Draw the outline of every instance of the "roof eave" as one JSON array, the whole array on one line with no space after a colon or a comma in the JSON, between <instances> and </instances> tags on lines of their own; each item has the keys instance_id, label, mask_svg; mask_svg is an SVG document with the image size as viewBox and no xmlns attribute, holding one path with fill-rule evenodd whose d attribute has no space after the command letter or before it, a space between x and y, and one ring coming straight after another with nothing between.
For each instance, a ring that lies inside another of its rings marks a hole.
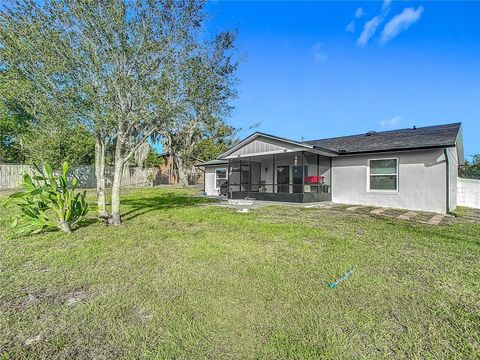
<instances>
[{"instance_id":1,"label":"roof eave","mask_svg":"<svg viewBox=\"0 0 480 360\"><path fill-rule=\"evenodd\" d=\"M427 146L417 147L399 148L395 148L376 150L361 151L349 152L339 152L340 157L341 156L350 155L358 155L365 154L378 153L404 151L415 151L420 150L437 149L450 148L455 147L455 144L452 144L448 145L439 145Z\"/></svg>"},{"instance_id":2,"label":"roof eave","mask_svg":"<svg viewBox=\"0 0 480 360\"><path fill-rule=\"evenodd\" d=\"M198 164L194 164L195 167L199 167L212 166L228 164L228 161L224 161L223 159L217 159L222 161L212 163L206 162Z\"/></svg>"},{"instance_id":3,"label":"roof eave","mask_svg":"<svg viewBox=\"0 0 480 360\"><path fill-rule=\"evenodd\" d=\"M327 148L315 145L313 145L313 148L316 150L328 153L335 156L339 155L339 152L328 149Z\"/></svg>"}]
</instances>

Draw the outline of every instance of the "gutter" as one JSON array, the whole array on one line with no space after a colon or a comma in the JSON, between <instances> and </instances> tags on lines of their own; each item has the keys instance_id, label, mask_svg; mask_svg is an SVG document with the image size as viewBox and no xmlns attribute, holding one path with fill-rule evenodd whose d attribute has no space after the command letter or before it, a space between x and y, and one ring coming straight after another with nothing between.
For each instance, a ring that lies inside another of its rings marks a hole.
<instances>
[{"instance_id":1,"label":"gutter","mask_svg":"<svg viewBox=\"0 0 480 360\"><path fill-rule=\"evenodd\" d=\"M449 165L449 160L448 155L447 148L444 148L444 152L446 168L446 213L448 214L450 211L450 206L449 202L450 196L449 191L450 183L449 174L450 176Z\"/></svg>"},{"instance_id":2,"label":"gutter","mask_svg":"<svg viewBox=\"0 0 480 360\"><path fill-rule=\"evenodd\" d=\"M388 152L411 151L425 150L436 149L443 149L455 147L455 144L451 145L437 145L429 146L402 148L395 148L376 150L361 151L347 152L336 152L337 155L344 156L360 155L364 154L368 154L383 153Z\"/></svg>"}]
</instances>

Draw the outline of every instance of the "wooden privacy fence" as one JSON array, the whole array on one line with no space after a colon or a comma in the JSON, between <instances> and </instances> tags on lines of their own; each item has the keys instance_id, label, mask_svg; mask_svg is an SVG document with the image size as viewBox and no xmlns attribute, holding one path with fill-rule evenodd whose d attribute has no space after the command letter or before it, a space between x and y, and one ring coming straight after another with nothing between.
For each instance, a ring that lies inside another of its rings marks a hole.
<instances>
[{"instance_id":1,"label":"wooden privacy fence","mask_svg":"<svg viewBox=\"0 0 480 360\"><path fill-rule=\"evenodd\" d=\"M0 189L14 189L19 188L22 181L22 174L27 173L32 174L31 166L27 165L13 165L7 164L9 165L0 165Z\"/></svg>"},{"instance_id":2,"label":"wooden privacy fence","mask_svg":"<svg viewBox=\"0 0 480 360\"><path fill-rule=\"evenodd\" d=\"M155 184L156 180L159 176L159 169L153 168L126 167L123 172L121 187L140 187L151 186ZM19 188L22 182L22 178L25 173L33 174L33 167L29 165L3 164L0 167L0 189L15 189ZM72 169L71 176L77 178L79 188L96 188L96 183L95 168L92 166L80 166ZM113 178L113 167L106 167L106 180L107 186L111 185Z\"/></svg>"}]
</instances>

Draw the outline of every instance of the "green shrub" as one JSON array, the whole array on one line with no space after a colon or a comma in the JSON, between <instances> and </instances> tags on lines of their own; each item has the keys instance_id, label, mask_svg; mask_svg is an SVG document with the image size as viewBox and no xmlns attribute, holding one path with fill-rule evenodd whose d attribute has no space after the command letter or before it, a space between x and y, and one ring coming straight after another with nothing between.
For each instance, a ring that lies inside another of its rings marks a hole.
<instances>
[{"instance_id":1,"label":"green shrub","mask_svg":"<svg viewBox=\"0 0 480 360\"><path fill-rule=\"evenodd\" d=\"M21 209L21 216L13 219L12 226L18 234L32 234L57 228L68 233L80 222L85 219L88 209L88 205L85 200L86 192L74 194L77 183L75 177L69 185L68 174L69 167L67 163L64 163L60 177L54 174L50 165L46 163L44 172L39 166L35 165L36 173L33 177L27 174L23 175L22 191L11 194L5 206L9 206L16 203Z\"/></svg>"}]
</instances>

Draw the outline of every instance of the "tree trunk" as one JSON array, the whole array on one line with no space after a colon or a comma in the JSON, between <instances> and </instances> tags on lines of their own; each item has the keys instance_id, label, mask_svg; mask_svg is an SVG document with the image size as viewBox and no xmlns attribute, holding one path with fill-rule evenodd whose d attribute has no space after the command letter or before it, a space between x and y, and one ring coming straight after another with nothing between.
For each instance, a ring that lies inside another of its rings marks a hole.
<instances>
[{"instance_id":1,"label":"tree trunk","mask_svg":"<svg viewBox=\"0 0 480 360\"><path fill-rule=\"evenodd\" d=\"M101 136L98 132L96 135L95 150L95 163L96 185L96 193L98 209L98 214L100 218L105 219L109 218L110 215L106 209L105 180L105 156L106 146L104 141Z\"/></svg>"},{"instance_id":2,"label":"tree trunk","mask_svg":"<svg viewBox=\"0 0 480 360\"><path fill-rule=\"evenodd\" d=\"M179 155L173 154L173 158L177 169L178 174L179 186L180 184L183 188L184 187L188 186L188 169L185 168L185 165L183 161Z\"/></svg>"},{"instance_id":3,"label":"tree trunk","mask_svg":"<svg viewBox=\"0 0 480 360\"><path fill-rule=\"evenodd\" d=\"M114 174L112 186L112 211L111 224L117 226L121 224L120 205L120 191L122 176L123 175L124 161L122 153L123 141L121 136L117 135L115 155L115 161Z\"/></svg>"}]
</instances>

